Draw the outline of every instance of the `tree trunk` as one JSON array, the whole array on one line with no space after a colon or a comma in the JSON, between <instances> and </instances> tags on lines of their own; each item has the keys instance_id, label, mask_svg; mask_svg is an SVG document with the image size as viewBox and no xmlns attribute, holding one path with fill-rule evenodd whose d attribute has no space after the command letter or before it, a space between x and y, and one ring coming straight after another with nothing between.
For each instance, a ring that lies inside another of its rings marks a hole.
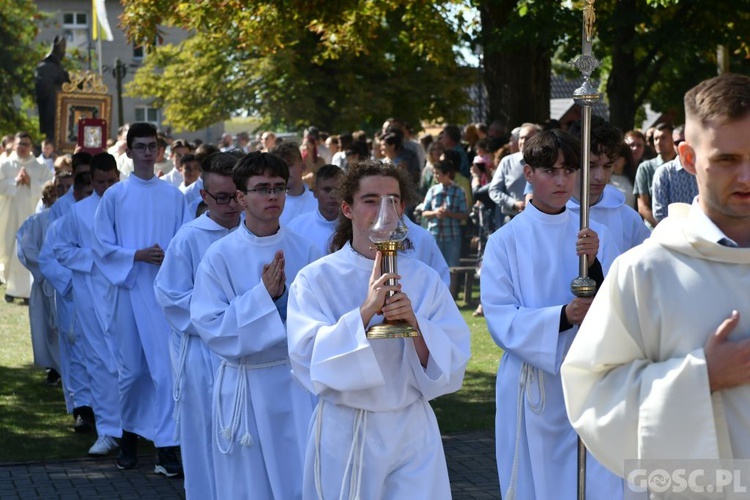
<instances>
[{"instance_id":1,"label":"tree trunk","mask_svg":"<svg viewBox=\"0 0 750 500\"><path fill-rule=\"evenodd\" d=\"M636 70L636 60L631 46L636 34L635 25L636 21L634 14L637 8L635 0L619 0L612 15L624 21L616 24L612 56L612 68L606 85L606 89L610 113L610 122L625 132L633 128L636 113L638 106L636 102L638 72Z\"/></svg>"},{"instance_id":2,"label":"tree trunk","mask_svg":"<svg viewBox=\"0 0 750 500\"><path fill-rule=\"evenodd\" d=\"M548 47L540 45L536 42L515 39L510 41L497 42L497 35L507 22L509 14L515 7L516 1L482 1L480 7L484 53L484 80L488 95L489 105L488 123L498 119L506 125L508 131L524 122L541 123L549 119L550 109L550 96L551 52Z\"/></svg>"}]
</instances>

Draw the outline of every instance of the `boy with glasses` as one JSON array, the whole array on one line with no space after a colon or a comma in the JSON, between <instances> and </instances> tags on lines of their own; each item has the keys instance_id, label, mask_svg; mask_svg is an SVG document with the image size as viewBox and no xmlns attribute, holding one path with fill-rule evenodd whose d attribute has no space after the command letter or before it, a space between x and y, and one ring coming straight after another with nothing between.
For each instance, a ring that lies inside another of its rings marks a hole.
<instances>
[{"instance_id":1,"label":"boy with glasses","mask_svg":"<svg viewBox=\"0 0 750 500\"><path fill-rule=\"evenodd\" d=\"M214 153L204 160L202 198L209 211L182 226L171 242L154 284L156 298L171 326L170 344L174 385L175 417L180 439L182 462L185 473L185 488L188 498L216 499L216 489L212 456L212 392L215 374L219 366L218 359L201 339L190 319L190 306L198 265L209 246L237 228L240 221L241 208L236 197L237 191L232 178L232 170L238 158L228 153ZM184 161L185 169L192 161Z\"/></svg>"},{"instance_id":2,"label":"boy with glasses","mask_svg":"<svg viewBox=\"0 0 750 500\"><path fill-rule=\"evenodd\" d=\"M153 283L164 257L164 250L182 225L193 218L189 212L183 195L177 188L159 179L154 173L154 165L157 155L157 131L152 124L141 122L132 124L127 135L127 156L133 160L134 171L130 177L106 190L95 215L95 236L92 246L96 265L119 291L114 313L113 335L118 349L120 366L119 383L123 432L117 464L119 469L131 469L137 466L137 435L153 440L157 450L155 472L171 477L182 475L182 469L177 457L177 442L174 430L172 389L169 354L169 325L155 299Z\"/></svg>"},{"instance_id":3,"label":"boy with glasses","mask_svg":"<svg viewBox=\"0 0 750 500\"><path fill-rule=\"evenodd\" d=\"M286 311L288 287L300 269L320 256L313 243L280 226L279 220L285 205L289 169L282 159L268 153L254 152L242 157L232 173L238 203L245 213L245 222L237 230L211 245L198 267L191 304L191 320L204 342L221 360L214 386L213 404L214 432L212 438L217 498L300 498L304 445L313 406L312 396L292 378L287 350Z\"/></svg>"}]
</instances>

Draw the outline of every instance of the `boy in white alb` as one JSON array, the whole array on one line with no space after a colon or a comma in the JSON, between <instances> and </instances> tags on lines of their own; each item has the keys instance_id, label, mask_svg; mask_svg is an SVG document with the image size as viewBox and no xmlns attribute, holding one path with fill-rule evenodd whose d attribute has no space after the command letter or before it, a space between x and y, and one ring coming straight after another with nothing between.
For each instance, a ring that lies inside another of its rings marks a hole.
<instances>
[{"instance_id":1,"label":"boy in white alb","mask_svg":"<svg viewBox=\"0 0 750 500\"><path fill-rule=\"evenodd\" d=\"M60 263L54 252L54 247L63 237L62 218L50 222L39 255L40 271L56 290L55 296L62 382L68 404L68 410L72 412L74 420L74 431L79 432L88 432L94 428L95 416L92 409L93 399L90 376L86 368L86 350L83 344L80 318L73 303L74 289L72 272ZM76 203L91 195L92 189L90 177L87 171L77 175L71 189Z\"/></svg>"},{"instance_id":2,"label":"boy in white alb","mask_svg":"<svg viewBox=\"0 0 750 500\"><path fill-rule=\"evenodd\" d=\"M313 407L313 397L291 376L287 346L286 311L289 283L304 266L321 256L312 242L280 226L279 219L284 209L289 169L283 160L269 153L253 152L241 159L234 168L233 176L238 202L245 212L245 222L240 227L211 246L198 267L190 306L192 322L202 339L222 359L214 382L213 419L214 466L217 498L262 498L294 499L301 497L302 465L305 440Z\"/></svg>"},{"instance_id":3,"label":"boy in white alb","mask_svg":"<svg viewBox=\"0 0 750 500\"><path fill-rule=\"evenodd\" d=\"M100 153L89 159L91 172L80 176L89 175L94 191L92 195L72 205L67 214L61 217L59 237L53 244L53 251L58 262L72 272L73 300L76 317L81 327L80 341L92 395L92 406L95 417L98 438L88 451L92 455L105 455L118 446L115 438L120 438L122 434L115 348L109 329L112 313L111 308L114 301L114 289L95 265L91 246L93 235L94 217L104 191L120 180L115 158L108 153Z\"/></svg>"},{"instance_id":4,"label":"boy in white alb","mask_svg":"<svg viewBox=\"0 0 750 500\"><path fill-rule=\"evenodd\" d=\"M200 192L209 211L182 226L173 239L154 283L156 298L172 328L170 343L174 383L175 418L181 444L180 448L185 477L186 497L207 500L217 498L213 464L212 401L214 377L219 365L218 358L204 343L190 320L190 307L198 265L209 246L238 227L241 209L236 196L237 191L232 178L232 170L238 158L230 153L215 153L204 159L202 175L204 187Z\"/></svg>"},{"instance_id":5,"label":"boy in white alb","mask_svg":"<svg viewBox=\"0 0 750 500\"><path fill-rule=\"evenodd\" d=\"M133 123L127 133L127 156L133 160L134 171L130 176L106 191L96 211L92 245L95 263L109 281L118 288L112 331L119 354L119 383L123 433L117 463L119 469L130 469L137 466L137 434L153 441L156 447L155 472L171 477L181 475L173 417L172 380L169 355L169 326L154 296L153 282L164 257L164 250L183 223L191 219L184 197L178 189L154 176L154 164L158 147L156 129L148 122Z\"/></svg>"},{"instance_id":6,"label":"boy in white alb","mask_svg":"<svg viewBox=\"0 0 750 500\"><path fill-rule=\"evenodd\" d=\"M308 212L314 212L318 207L318 203L314 195L307 187L303 181L302 177L306 168L301 155L298 144L290 141L286 141L271 149L270 153L280 158L287 164L289 171L289 177L287 185L288 190L283 212L280 219L281 224L285 225L292 221L295 217Z\"/></svg>"},{"instance_id":7,"label":"boy in white alb","mask_svg":"<svg viewBox=\"0 0 750 500\"><path fill-rule=\"evenodd\" d=\"M325 165L318 170L315 177L316 188L314 195L318 202L318 210L306 212L294 218L287 226L291 230L308 238L318 245L321 255L329 254L331 240L339 217L341 200L338 194L338 185L344 173L340 168L334 165Z\"/></svg>"},{"instance_id":8,"label":"boy in white alb","mask_svg":"<svg viewBox=\"0 0 750 500\"><path fill-rule=\"evenodd\" d=\"M623 143L623 137L620 130L599 117L593 116L590 141L591 146L590 157L589 194L590 218L607 228L610 235L614 240L618 250L618 255L640 244L650 236L650 231L645 226L641 217L633 208L626 205L624 195L610 183L619 149ZM577 215L580 213L580 183L578 183L572 196L566 206ZM580 125L577 121L570 132L579 139Z\"/></svg>"},{"instance_id":9,"label":"boy in white alb","mask_svg":"<svg viewBox=\"0 0 750 500\"><path fill-rule=\"evenodd\" d=\"M56 323L55 291L53 286L45 279L39 268L39 255L46 232L49 226L48 218L50 205L54 202L56 195L55 186L51 183L47 183L42 192L42 198L45 208L42 212L32 215L22 224L17 234L17 252L20 262L32 273L33 279L29 302L29 317L34 365L47 369L47 383L52 385L60 382L60 358L59 341Z\"/></svg>"},{"instance_id":10,"label":"boy in white alb","mask_svg":"<svg viewBox=\"0 0 750 500\"><path fill-rule=\"evenodd\" d=\"M377 218L382 196L394 195L401 213L408 202L409 181L404 172L393 165L368 160L351 166L341 187L342 212L349 224L340 224L332 242L338 250L303 269L292 284L289 302L289 351L295 378L320 397L306 448L303 499L326 498L412 498L449 499L451 494L440 432L428 400L459 390L470 354L469 331L446 286L435 271L416 259L399 257L400 286L385 285L395 274L380 274L380 253L375 252L367 233ZM385 320L403 320L420 332L419 338L367 340L365 328ZM386 300L386 293L396 293Z\"/></svg>"},{"instance_id":11,"label":"boy in white alb","mask_svg":"<svg viewBox=\"0 0 750 500\"><path fill-rule=\"evenodd\" d=\"M496 452L500 485L503 499L575 499L577 492L577 472L576 467L577 437L566 416L559 371L560 366L592 299L574 297L570 289L570 282L579 275L579 255L586 254L589 258L589 275L599 283L615 256L616 249L605 228L592 221L589 228L579 231L579 218L565 207L579 179L580 159L580 142L572 136L558 129L539 133L526 141L524 148L524 175L534 188L534 197L521 213L490 236L484 257L483 268L492 271L481 276L481 299L489 331L496 343L504 350L497 376ZM592 457L587 462L587 498L621 499L623 489L621 481L598 464Z\"/></svg>"}]
</instances>

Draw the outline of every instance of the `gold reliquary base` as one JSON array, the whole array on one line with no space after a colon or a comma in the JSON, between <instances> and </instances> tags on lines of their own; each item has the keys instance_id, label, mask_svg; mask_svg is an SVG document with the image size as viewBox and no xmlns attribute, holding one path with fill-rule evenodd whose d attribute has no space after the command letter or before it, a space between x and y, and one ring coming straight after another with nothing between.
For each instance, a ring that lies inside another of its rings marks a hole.
<instances>
[{"instance_id":1,"label":"gold reliquary base","mask_svg":"<svg viewBox=\"0 0 750 500\"><path fill-rule=\"evenodd\" d=\"M366 338L371 339L408 338L421 336L419 332L407 323L402 321L394 322L389 322L387 321L380 324L371 326L366 332Z\"/></svg>"}]
</instances>

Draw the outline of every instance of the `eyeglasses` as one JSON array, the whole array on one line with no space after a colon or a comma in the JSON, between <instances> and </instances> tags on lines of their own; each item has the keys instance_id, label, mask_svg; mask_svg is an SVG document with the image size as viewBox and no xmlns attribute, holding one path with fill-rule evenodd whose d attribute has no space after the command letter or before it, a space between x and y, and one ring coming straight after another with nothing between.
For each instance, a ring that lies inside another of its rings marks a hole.
<instances>
[{"instance_id":1,"label":"eyeglasses","mask_svg":"<svg viewBox=\"0 0 750 500\"><path fill-rule=\"evenodd\" d=\"M158 144L156 142L152 143L146 144L141 143L135 144L132 148L133 150L138 152L141 153L145 152L147 150L151 152L156 152L158 148Z\"/></svg>"},{"instance_id":2,"label":"eyeglasses","mask_svg":"<svg viewBox=\"0 0 750 500\"><path fill-rule=\"evenodd\" d=\"M237 202L236 194L231 196L223 194L216 196L204 189L205 192L212 198L213 198L217 205L227 205L233 201Z\"/></svg>"},{"instance_id":3,"label":"eyeglasses","mask_svg":"<svg viewBox=\"0 0 750 500\"><path fill-rule=\"evenodd\" d=\"M284 194L284 196L289 189L285 186L281 186L277 187L263 187L245 190L244 192L248 193L252 192L261 195L268 196L272 194L277 195Z\"/></svg>"}]
</instances>

